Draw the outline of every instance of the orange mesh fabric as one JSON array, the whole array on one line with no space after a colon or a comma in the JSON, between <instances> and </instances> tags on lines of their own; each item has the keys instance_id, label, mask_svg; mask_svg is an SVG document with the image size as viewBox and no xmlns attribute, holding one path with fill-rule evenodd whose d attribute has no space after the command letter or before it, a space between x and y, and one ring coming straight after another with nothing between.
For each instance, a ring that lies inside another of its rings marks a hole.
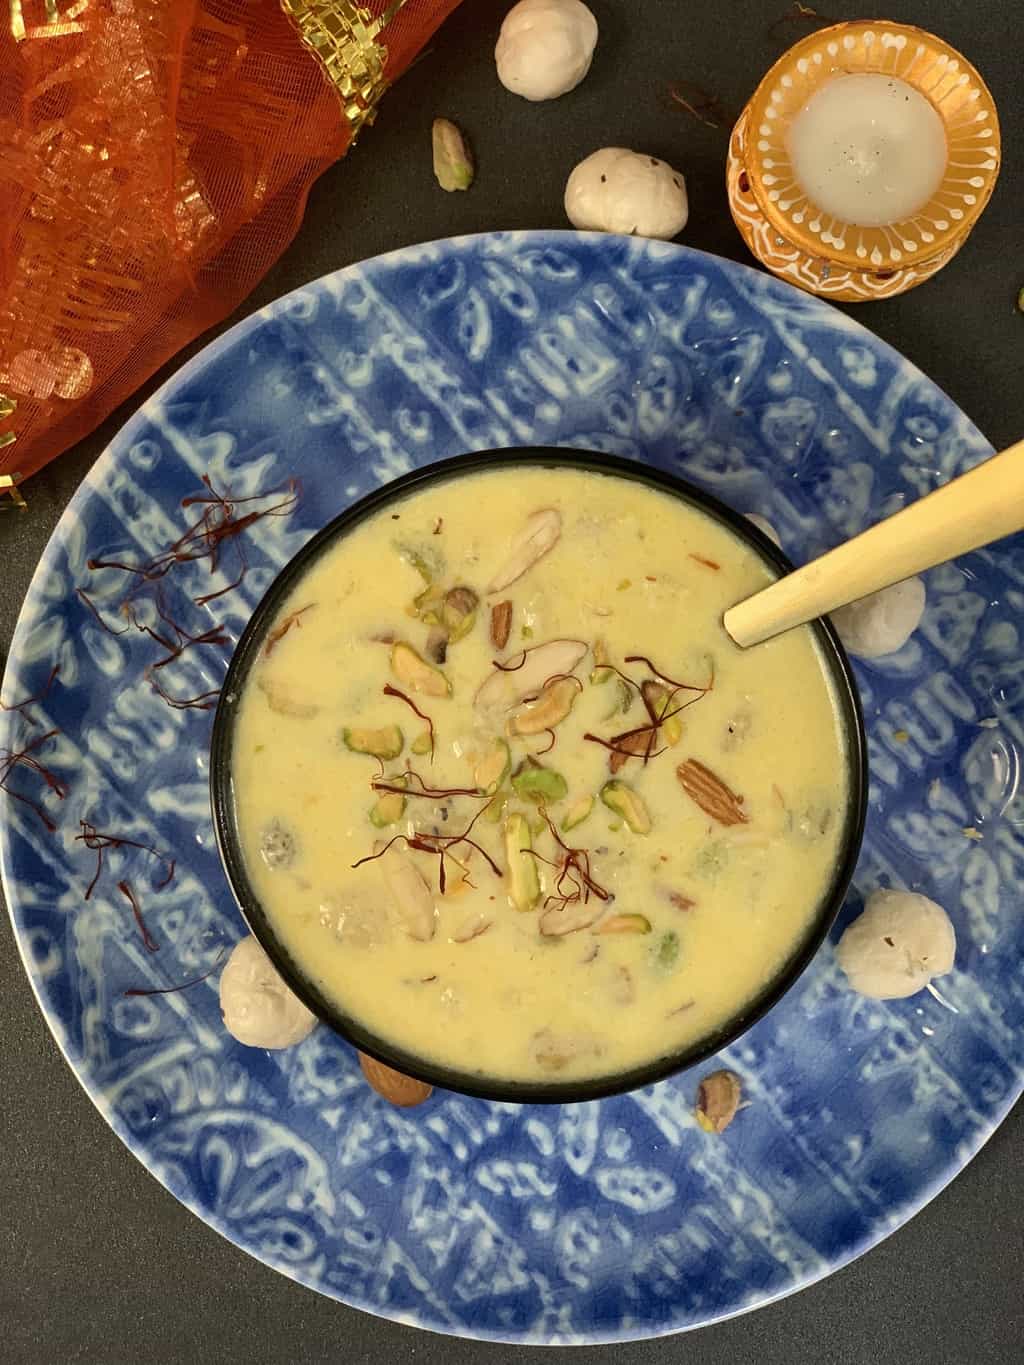
<instances>
[{"instance_id":1,"label":"orange mesh fabric","mask_svg":"<svg viewBox=\"0 0 1024 1365\"><path fill-rule=\"evenodd\" d=\"M0 471L26 477L84 436L184 344L233 310L293 239L313 180L348 149L352 96L340 94L290 18L273 0L57 0L58 20L46 0L22 0L0 24ZM384 80L393 83L459 0L406 0L376 40L384 49ZM322 20L337 11L369 21L395 9L395 0L350 4L307 0L290 5ZM329 22L315 31L329 40L334 31Z\"/></svg>"}]
</instances>

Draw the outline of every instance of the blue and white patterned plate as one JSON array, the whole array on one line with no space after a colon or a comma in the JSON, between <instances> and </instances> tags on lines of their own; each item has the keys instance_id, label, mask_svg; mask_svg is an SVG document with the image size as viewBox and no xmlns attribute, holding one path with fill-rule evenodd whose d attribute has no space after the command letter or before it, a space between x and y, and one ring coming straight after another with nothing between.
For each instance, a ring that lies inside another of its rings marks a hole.
<instances>
[{"instance_id":1,"label":"blue and white patterned plate","mask_svg":"<svg viewBox=\"0 0 1024 1365\"><path fill-rule=\"evenodd\" d=\"M846 917L880 883L920 888L949 908L959 936L956 968L934 996L882 1004L847 991L829 944L786 1000L721 1058L744 1077L749 1105L722 1138L706 1137L692 1119L693 1073L628 1096L556 1109L484 1103L441 1093L415 1112L392 1110L362 1084L352 1051L322 1027L297 1049L271 1054L235 1045L220 1026L215 975L182 993L126 996L195 979L243 932L215 853L206 786L210 711L169 708L146 677L161 648L143 633L107 634L76 587L115 630L129 575L88 560L150 561L196 519L201 475L240 498L302 479L301 501L291 515L264 519L230 544L212 578L206 561L176 564L161 582L167 612L194 636L220 622L233 639L278 567L348 501L405 469L465 450L521 443L602 449L679 470L738 508L768 514L792 557L803 560L976 462L989 447L951 402L908 363L838 312L761 274L675 246L559 232L479 237L411 249L332 275L246 320L183 368L126 427L77 493L44 555L18 625L3 697L8 705L42 688L53 663L61 669L42 703L0 716L0 744L16 750L53 727L61 732L32 751L69 789L63 801L24 763L9 778L57 824L52 835L28 805L7 801L0 847L4 885L26 966L49 1024L83 1085L123 1141L178 1198L240 1247L310 1287L376 1313L450 1333L536 1343L620 1340L684 1329L754 1307L827 1274L896 1229L965 1165L1020 1093L1024 1076L1024 798L1017 794L1024 732L1024 543L1020 538L930 573L925 623L900 654L859 668L873 767L868 834ZM228 649L196 644L159 674L166 695L187 699L219 686ZM76 836L82 821L176 857L176 875L141 847L108 847L92 898L84 899L97 858ZM231 583L242 543L251 566L241 585L201 608L192 599ZM157 951L147 952L119 881L130 886Z\"/></svg>"}]
</instances>

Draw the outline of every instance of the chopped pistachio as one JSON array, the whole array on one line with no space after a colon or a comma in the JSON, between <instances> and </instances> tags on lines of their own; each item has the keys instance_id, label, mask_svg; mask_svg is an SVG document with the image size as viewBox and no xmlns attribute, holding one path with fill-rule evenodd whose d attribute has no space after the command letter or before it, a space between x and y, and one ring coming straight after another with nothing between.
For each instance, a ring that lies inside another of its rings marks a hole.
<instances>
[{"instance_id":1,"label":"chopped pistachio","mask_svg":"<svg viewBox=\"0 0 1024 1365\"><path fill-rule=\"evenodd\" d=\"M437 628L441 627L441 614L443 602L443 595L440 588L431 582L427 587L413 599L412 607L408 610L408 614L422 621L429 626Z\"/></svg>"},{"instance_id":2,"label":"chopped pistachio","mask_svg":"<svg viewBox=\"0 0 1024 1365\"><path fill-rule=\"evenodd\" d=\"M474 782L477 787L490 794L497 792L510 767L510 753L508 744L503 739L495 739L490 749L474 765Z\"/></svg>"},{"instance_id":3,"label":"chopped pistachio","mask_svg":"<svg viewBox=\"0 0 1024 1365\"><path fill-rule=\"evenodd\" d=\"M661 720L672 705L672 693L664 684L651 680L646 680L641 686L641 693L657 720ZM669 746L674 747L683 735L683 723L679 716L672 715L661 724L659 732Z\"/></svg>"},{"instance_id":4,"label":"chopped pistachio","mask_svg":"<svg viewBox=\"0 0 1024 1365\"><path fill-rule=\"evenodd\" d=\"M600 934L647 934L651 932L651 925L649 920L641 914L635 913L625 913L611 916L601 921L596 927L594 932Z\"/></svg>"},{"instance_id":5,"label":"chopped pistachio","mask_svg":"<svg viewBox=\"0 0 1024 1365\"><path fill-rule=\"evenodd\" d=\"M417 572L427 585L431 585L444 571L444 563L437 551L432 548L418 548L396 542L395 548L400 556Z\"/></svg>"},{"instance_id":6,"label":"chopped pistachio","mask_svg":"<svg viewBox=\"0 0 1024 1365\"><path fill-rule=\"evenodd\" d=\"M693 858L693 869L695 873L714 883L725 869L730 859L731 851L725 839L716 839L701 845Z\"/></svg>"},{"instance_id":7,"label":"chopped pistachio","mask_svg":"<svg viewBox=\"0 0 1024 1365\"><path fill-rule=\"evenodd\" d=\"M508 797L506 793L497 792L484 809L483 817L487 822L497 824L503 819L508 802Z\"/></svg>"},{"instance_id":8,"label":"chopped pistachio","mask_svg":"<svg viewBox=\"0 0 1024 1365\"><path fill-rule=\"evenodd\" d=\"M614 780L608 782L602 787L600 795L604 804L617 815L621 816L631 831L636 834L645 835L649 833L652 826L651 817L645 804L636 792L622 781Z\"/></svg>"},{"instance_id":9,"label":"chopped pistachio","mask_svg":"<svg viewBox=\"0 0 1024 1365\"><path fill-rule=\"evenodd\" d=\"M425 648L425 654L430 662L437 665L442 665L446 663L449 635L442 625L432 625L428 633Z\"/></svg>"},{"instance_id":10,"label":"chopped pistachio","mask_svg":"<svg viewBox=\"0 0 1024 1365\"><path fill-rule=\"evenodd\" d=\"M536 699L525 703L509 719L509 734L520 736L539 734L556 726L568 716L578 693L580 685L574 677L564 677L547 684Z\"/></svg>"},{"instance_id":11,"label":"chopped pistachio","mask_svg":"<svg viewBox=\"0 0 1024 1365\"><path fill-rule=\"evenodd\" d=\"M434 173L440 187L447 192L467 190L473 182L475 171L473 157L462 133L456 124L446 118L436 118L432 125L432 148Z\"/></svg>"},{"instance_id":12,"label":"chopped pistachio","mask_svg":"<svg viewBox=\"0 0 1024 1365\"><path fill-rule=\"evenodd\" d=\"M589 678L592 685L604 685L615 676L614 670L610 665L607 647L603 638L599 637L595 640L592 648L595 664Z\"/></svg>"},{"instance_id":13,"label":"chopped pistachio","mask_svg":"<svg viewBox=\"0 0 1024 1365\"><path fill-rule=\"evenodd\" d=\"M404 814L407 799L398 792L381 792L370 812L370 821L376 828L385 828L398 822ZM392 786L406 788L407 780L403 775L387 779Z\"/></svg>"},{"instance_id":14,"label":"chopped pistachio","mask_svg":"<svg viewBox=\"0 0 1024 1365\"><path fill-rule=\"evenodd\" d=\"M397 725L389 725L378 729L345 727L342 731L342 739L346 747L351 751L389 760L398 757L402 750L404 742L402 731Z\"/></svg>"},{"instance_id":15,"label":"chopped pistachio","mask_svg":"<svg viewBox=\"0 0 1024 1365\"><path fill-rule=\"evenodd\" d=\"M732 1121L739 1108L742 1092L740 1079L735 1073L722 1069L705 1077L699 1082L695 1114L699 1125L706 1133L721 1134Z\"/></svg>"},{"instance_id":16,"label":"chopped pistachio","mask_svg":"<svg viewBox=\"0 0 1024 1365\"><path fill-rule=\"evenodd\" d=\"M437 697L448 697L451 693L451 686L447 678L440 670L423 660L413 647L405 642L399 641L391 649L391 668L396 677L413 691Z\"/></svg>"},{"instance_id":17,"label":"chopped pistachio","mask_svg":"<svg viewBox=\"0 0 1024 1365\"><path fill-rule=\"evenodd\" d=\"M534 909L540 895L539 877L536 862L531 853L532 840L526 817L519 813L514 813L507 817L505 828L505 848L509 882L509 895L516 909L524 912Z\"/></svg>"},{"instance_id":18,"label":"chopped pistachio","mask_svg":"<svg viewBox=\"0 0 1024 1365\"><path fill-rule=\"evenodd\" d=\"M441 622L448 635L449 641L453 643L463 638L472 628L475 622L479 598L473 590L464 586L458 586L449 590L445 594L441 609Z\"/></svg>"},{"instance_id":19,"label":"chopped pistachio","mask_svg":"<svg viewBox=\"0 0 1024 1365\"><path fill-rule=\"evenodd\" d=\"M431 746L431 736L429 730L423 732L415 737L410 746L413 753L419 755L424 755L430 752Z\"/></svg>"},{"instance_id":20,"label":"chopped pistachio","mask_svg":"<svg viewBox=\"0 0 1024 1365\"><path fill-rule=\"evenodd\" d=\"M680 947L678 934L674 931L668 931L659 938L654 950L654 955L657 966L664 970L672 969L678 961Z\"/></svg>"},{"instance_id":21,"label":"chopped pistachio","mask_svg":"<svg viewBox=\"0 0 1024 1365\"><path fill-rule=\"evenodd\" d=\"M630 687L623 679L619 678L615 690L615 694L610 708L603 718L606 722L618 715L627 713L631 708L633 700L633 693Z\"/></svg>"},{"instance_id":22,"label":"chopped pistachio","mask_svg":"<svg viewBox=\"0 0 1024 1365\"><path fill-rule=\"evenodd\" d=\"M567 783L564 777L556 771L539 765L530 764L522 767L512 776L512 785L517 795L522 799L544 803L562 800L567 794Z\"/></svg>"},{"instance_id":23,"label":"chopped pistachio","mask_svg":"<svg viewBox=\"0 0 1024 1365\"><path fill-rule=\"evenodd\" d=\"M561 832L568 832L585 821L593 809L594 798L591 794L576 799L570 806L561 823Z\"/></svg>"}]
</instances>

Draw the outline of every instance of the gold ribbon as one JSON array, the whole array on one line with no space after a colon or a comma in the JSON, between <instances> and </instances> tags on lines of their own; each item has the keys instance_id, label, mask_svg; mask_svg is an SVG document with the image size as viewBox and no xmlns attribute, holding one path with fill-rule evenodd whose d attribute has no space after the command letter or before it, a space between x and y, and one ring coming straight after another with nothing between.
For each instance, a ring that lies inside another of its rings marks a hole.
<instances>
[{"instance_id":1,"label":"gold ribbon","mask_svg":"<svg viewBox=\"0 0 1024 1365\"><path fill-rule=\"evenodd\" d=\"M14 476L0 474L0 497L9 492L16 503L23 507L24 501L16 490L14 484ZM0 391L0 422L13 414L17 406L17 400ZM18 439L13 431L0 432L0 451L12 445ZM0 503L0 509L4 509L10 505L5 498Z\"/></svg>"},{"instance_id":2,"label":"gold ribbon","mask_svg":"<svg viewBox=\"0 0 1024 1365\"><path fill-rule=\"evenodd\" d=\"M20 477L18 473L0 474L0 512L13 509L23 510L27 509L27 504L18 487ZM0 391L0 421L14 414L17 406L17 400ZM17 439L15 433L8 431L0 433L0 451L12 445Z\"/></svg>"},{"instance_id":3,"label":"gold ribbon","mask_svg":"<svg viewBox=\"0 0 1024 1365\"><path fill-rule=\"evenodd\" d=\"M57 0L43 0L44 19L42 23L27 25L23 10L25 0L10 0L10 30L15 41L20 42L29 39L41 39L67 36L84 31L84 25L76 22L89 5L89 0L76 0L67 7L63 15L58 10Z\"/></svg>"},{"instance_id":4,"label":"gold ribbon","mask_svg":"<svg viewBox=\"0 0 1024 1365\"><path fill-rule=\"evenodd\" d=\"M378 36L404 5L407 0L392 0L383 13L375 19L364 6L348 0L280 0L282 8L295 25L301 39L314 55L325 75L338 93L353 140L364 125L373 121L377 104L388 86L384 70L388 54L386 46L377 41Z\"/></svg>"},{"instance_id":5,"label":"gold ribbon","mask_svg":"<svg viewBox=\"0 0 1024 1365\"><path fill-rule=\"evenodd\" d=\"M24 510L28 507L18 487L19 474L0 475L0 512L13 508ZM5 495L9 495L13 501L8 501Z\"/></svg>"}]
</instances>

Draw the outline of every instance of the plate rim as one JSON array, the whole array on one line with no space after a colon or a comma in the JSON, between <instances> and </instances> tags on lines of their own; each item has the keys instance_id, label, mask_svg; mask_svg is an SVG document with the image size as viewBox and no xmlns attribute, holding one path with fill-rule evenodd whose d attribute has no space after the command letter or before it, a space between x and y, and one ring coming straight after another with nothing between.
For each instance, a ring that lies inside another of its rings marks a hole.
<instances>
[{"instance_id":1,"label":"plate rim","mask_svg":"<svg viewBox=\"0 0 1024 1365\"><path fill-rule=\"evenodd\" d=\"M1 694L16 670L22 638L44 596L40 590L51 561L94 492L97 476L148 419L149 410L264 322L278 317L289 299L308 291L330 292L329 282L407 261L416 266L433 250L439 258L493 240L611 248L626 246L653 256L679 255L703 263L705 270L748 279L784 304L793 298L824 319L842 320L830 328L860 339L869 350L894 361L910 377L939 395L992 454L994 448L983 432L943 388L893 346L839 307L751 265L680 243L566 229L503 229L465 234L405 245L340 267L302 283L239 319L181 364L125 420L89 468L63 510L32 573L15 624L0 686ZM279 1260L243 1245L214 1212L201 1211L190 1197L175 1190L147 1160L143 1144L134 1142L123 1125L105 1103L100 1092L74 1064L65 1045L63 1020L45 1003L22 936L12 890L15 885L8 823L0 820L0 884L19 957L37 1005L60 1054L96 1110L143 1169L177 1201L239 1251L312 1292L382 1320L446 1336L511 1345L538 1346L610 1345L665 1337L728 1321L778 1302L833 1275L878 1246L909 1223L970 1165L1024 1094L1024 1072L1018 1073L1016 1092L1005 1099L985 1128L976 1130L966 1154L958 1143L955 1169L945 1169L882 1229L872 1228L837 1259L767 1295L697 1320L637 1331L637 1325L607 1333L586 1331L564 1339L527 1332L514 1335L464 1326L454 1328L420 1320L409 1310L393 1314L320 1285ZM0 742L13 723L0 711ZM573 443L562 449L583 449Z\"/></svg>"}]
</instances>

